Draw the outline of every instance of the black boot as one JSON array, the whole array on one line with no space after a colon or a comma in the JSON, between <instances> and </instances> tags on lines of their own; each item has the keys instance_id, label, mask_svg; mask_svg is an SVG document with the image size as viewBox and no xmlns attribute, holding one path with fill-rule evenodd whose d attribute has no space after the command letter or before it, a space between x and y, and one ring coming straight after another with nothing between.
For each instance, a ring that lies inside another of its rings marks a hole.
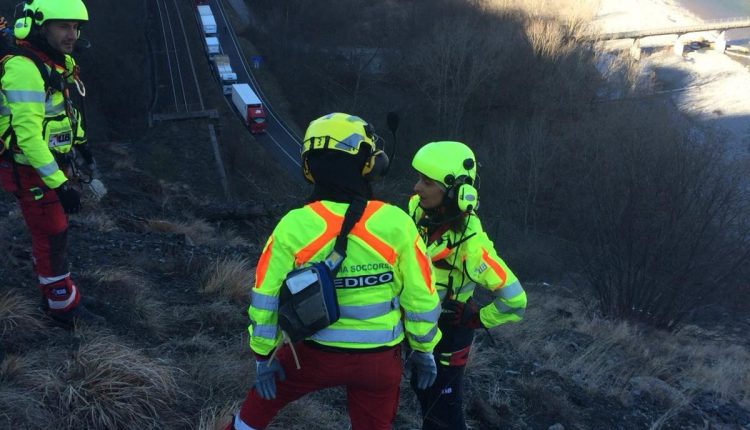
<instances>
[{"instance_id":1,"label":"black boot","mask_svg":"<svg viewBox=\"0 0 750 430\"><path fill-rule=\"evenodd\" d=\"M106 320L101 316L91 312L87 309L83 303L79 303L75 308L65 312L57 312L47 311L50 318L63 325L71 328L78 324L93 325L104 325Z\"/></svg>"}]
</instances>

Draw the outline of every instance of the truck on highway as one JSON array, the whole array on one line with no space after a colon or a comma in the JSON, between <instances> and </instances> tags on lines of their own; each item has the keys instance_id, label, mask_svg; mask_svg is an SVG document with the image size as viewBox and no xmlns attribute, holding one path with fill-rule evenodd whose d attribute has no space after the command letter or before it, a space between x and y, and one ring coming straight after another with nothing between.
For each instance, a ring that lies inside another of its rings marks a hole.
<instances>
[{"instance_id":1,"label":"truck on highway","mask_svg":"<svg viewBox=\"0 0 750 430\"><path fill-rule=\"evenodd\" d=\"M218 79L222 86L223 92L226 95L231 94L233 84L237 83L237 75L232 70L229 56L225 55L217 55L212 58L213 65Z\"/></svg>"},{"instance_id":2,"label":"truck on highway","mask_svg":"<svg viewBox=\"0 0 750 430\"><path fill-rule=\"evenodd\" d=\"M231 85L231 96L233 104L243 119L252 134L264 133L266 129L266 115L260 99L249 85L245 83Z\"/></svg>"},{"instance_id":3,"label":"truck on highway","mask_svg":"<svg viewBox=\"0 0 750 430\"><path fill-rule=\"evenodd\" d=\"M197 10L199 14L199 16L213 16L212 9L211 11L210 5L206 4L200 4L202 5L197 5Z\"/></svg>"},{"instance_id":4,"label":"truck on highway","mask_svg":"<svg viewBox=\"0 0 750 430\"><path fill-rule=\"evenodd\" d=\"M205 44L207 53L210 59L211 58L216 55L222 54L221 46L217 37L205 37Z\"/></svg>"},{"instance_id":5,"label":"truck on highway","mask_svg":"<svg viewBox=\"0 0 750 430\"><path fill-rule=\"evenodd\" d=\"M201 23L203 31L206 36L215 35L217 30L216 22L213 15L200 15Z\"/></svg>"}]
</instances>

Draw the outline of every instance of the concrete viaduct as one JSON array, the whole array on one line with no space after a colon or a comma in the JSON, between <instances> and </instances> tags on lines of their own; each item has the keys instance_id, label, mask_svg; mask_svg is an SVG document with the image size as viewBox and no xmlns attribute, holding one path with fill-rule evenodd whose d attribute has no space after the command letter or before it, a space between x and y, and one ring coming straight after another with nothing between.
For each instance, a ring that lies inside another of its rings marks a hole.
<instances>
[{"instance_id":1,"label":"concrete viaduct","mask_svg":"<svg viewBox=\"0 0 750 430\"><path fill-rule=\"evenodd\" d=\"M634 41L630 51L634 58L639 59L641 54L640 44L640 40L646 37L666 35L677 35L674 45L674 52L678 55L682 55L684 49L684 45L681 39L685 34L711 31L718 31L719 33L713 48L722 52L726 50L726 31L731 29L750 28L750 17L743 17L741 18L734 18L708 21L698 24L660 28L636 31L629 31L605 33L590 36L586 39L593 41L613 40L622 39L633 39Z\"/></svg>"}]
</instances>

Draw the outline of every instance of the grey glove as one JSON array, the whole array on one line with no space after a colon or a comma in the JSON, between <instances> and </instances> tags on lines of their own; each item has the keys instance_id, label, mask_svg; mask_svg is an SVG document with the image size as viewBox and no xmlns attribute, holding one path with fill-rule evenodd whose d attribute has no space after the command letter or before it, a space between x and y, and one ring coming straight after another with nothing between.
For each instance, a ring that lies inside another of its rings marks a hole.
<instances>
[{"instance_id":1,"label":"grey glove","mask_svg":"<svg viewBox=\"0 0 750 430\"><path fill-rule=\"evenodd\" d=\"M276 387L275 378L277 374L280 381L285 380L285 373L278 360L268 361L270 360L256 360L256 381L254 385L257 392L263 399L268 400L274 399L276 396Z\"/></svg>"},{"instance_id":2,"label":"grey glove","mask_svg":"<svg viewBox=\"0 0 750 430\"><path fill-rule=\"evenodd\" d=\"M433 385L436 379L437 373L437 368L433 354L427 352L413 351L410 357L413 369L413 378L416 378L416 384L418 389L424 390Z\"/></svg>"}]
</instances>

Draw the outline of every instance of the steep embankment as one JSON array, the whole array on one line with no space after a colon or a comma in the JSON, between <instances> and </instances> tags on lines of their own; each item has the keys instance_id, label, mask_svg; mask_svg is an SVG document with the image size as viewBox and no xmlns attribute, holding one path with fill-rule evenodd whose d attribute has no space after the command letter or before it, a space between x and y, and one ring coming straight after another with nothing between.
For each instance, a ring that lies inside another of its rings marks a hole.
<instances>
[{"instance_id":1,"label":"steep embankment","mask_svg":"<svg viewBox=\"0 0 750 430\"><path fill-rule=\"evenodd\" d=\"M92 5L92 17L107 15L99 28L94 20L87 31L98 50L85 54L101 75L89 78L93 141L110 194L99 203L88 201L83 214L71 216L70 251L74 274L92 309L107 317L106 326L69 332L55 326L40 313L29 251L29 239L14 203L6 193L0 197L0 280L0 406L0 427L120 429L221 429L252 381L253 367L245 336L247 296L254 265L268 231L290 204L268 205L273 199L242 199L243 204L221 205L210 163L196 163L196 154L206 153L205 122L166 123L148 130L145 115L149 101L146 37L150 23L145 1L128 1ZM596 307L580 299L580 287L526 283L530 305L524 323L479 333L467 379L467 412L472 428L556 429L736 428L749 424L750 355L739 343L744 333L709 332L691 325L675 336L597 318ZM343 391L330 389L290 405L272 427L279 429L347 429ZM248 195L273 196L275 178L257 174L245 171L248 181L235 181L235 189ZM416 401L404 381L396 429L419 428ZM232 123L222 125L222 136L228 136ZM252 144L244 134L237 132L237 139ZM268 163L257 154L255 164Z\"/></svg>"}]
</instances>

